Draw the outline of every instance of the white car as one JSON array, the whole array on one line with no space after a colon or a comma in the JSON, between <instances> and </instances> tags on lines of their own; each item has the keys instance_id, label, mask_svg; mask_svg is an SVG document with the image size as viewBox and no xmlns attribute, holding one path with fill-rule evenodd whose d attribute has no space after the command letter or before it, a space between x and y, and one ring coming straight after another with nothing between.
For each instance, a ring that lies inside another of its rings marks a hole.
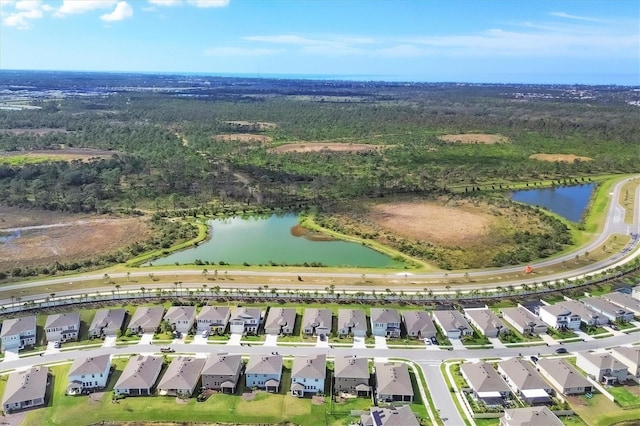
<instances>
[{"instance_id":1,"label":"white car","mask_svg":"<svg viewBox=\"0 0 640 426\"><path fill-rule=\"evenodd\" d=\"M424 338L423 340L426 345L430 345L432 344L430 339L428 338Z\"/></svg>"},{"instance_id":2,"label":"white car","mask_svg":"<svg viewBox=\"0 0 640 426\"><path fill-rule=\"evenodd\" d=\"M201 334L202 337L204 338L208 338L209 336L209 332L208 330L204 330Z\"/></svg>"}]
</instances>

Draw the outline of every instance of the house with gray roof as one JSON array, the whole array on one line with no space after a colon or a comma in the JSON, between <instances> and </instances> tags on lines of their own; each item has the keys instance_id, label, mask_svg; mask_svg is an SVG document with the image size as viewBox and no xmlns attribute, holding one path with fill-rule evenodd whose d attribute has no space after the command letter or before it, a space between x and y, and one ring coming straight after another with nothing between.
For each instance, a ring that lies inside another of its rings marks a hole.
<instances>
[{"instance_id":1,"label":"house with gray roof","mask_svg":"<svg viewBox=\"0 0 640 426\"><path fill-rule=\"evenodd\" d=\"M45 405L45 397L48 384L49 369L44 366L36 366L25 370L12 372L8 376L2 400L3 409L5 413L11 413L13 412Z\"/></svg>"},{"instance_id":2,"label":"house with gray roof","mask_svg":"<svg viewBox=\"0 0 640 426\"><path fill-rule=\"evenodd\" d=\"M196 320L198 332L209 331L221 334L225 332L230 316L230 308L227 306L216 306L204 305L197 316Z\"/></svg>"},{"instance_id":3,"label":"house with gray roof","mask_svg":"<svg viewBox=\"0 0 640 426\"><path fill-rule=\"evenodd\" d=\"M163 320L169 323L175 331L182 333L188 333L194 324L196 316L196 306L172 306L167 311L163 318Z\"/></svg>"},{"instance_id":4,"label":"house with gray roof","mask_svg":"<svg viewBox=\"0 0 640 426\"><path fill-rule=\"evenodd\" d=\"M508 326L495 314L490 309L484 308L471 308L469 309L465 309L465 315L471 324L477 328L484 336L493 338L497 337L501 334L507 333L509 330Z\"/></svg>"},{"instance_id":5,"label":"house with gray roof","mask_svg":"<svg viewBox=\"0 0 640 426\"><path fill-rule=\"evenodd\" d=\"M188 398L192 395L197 384L200 379L200 375L206 360L203 358L199 358L188 356L175 356L157 385L159 395L177 396L183 398Z\"/></svg>"},{"instance_id":6,"label":"house with gray roof","mask_svg":"<svg viewBox=\"0 0 640 426\"><path fill-rule=\"evenodd\" d=\"M46 334L46 338L48 342L58 341L63 342L77 340L80 328L80 317L79 312L68 312L70 313L55 314L49 315L46 320L44 327Z\"/></svg>"},{"instance_id":7,"label":"house with gray roof","mask_svg":"<svg viewBox=\"0 0 640 426\"><path fill-rule=\"evenodd\" d=\"M118 395L138 396L143 395L152 395L154 387L163 366L163 357L136 355L131 357L114 387L114 393Z\"/></svg>"},{"instance_id":8,"label":"house with gray roof","mask_svg":"<svg viewBox=\"0 0 640 426\"><path fill-rule=\"evenodd\" d=\"M201 373L202 379L202 387L206 389L218 390L224 393L232 394L235 393L239 378L244 366L241 355L221 353L209 355L205 363Z\"/></svg>"},{"instance_id":9,"label":"house with gray roof","mask_svg":"<svg viewBox=\"0 0 640 426\"><path fill-rule=\"evenodd\" d=\"M456 310L437 310L433 312L434 322L440 327L447 338L452 339L460 339L465 336L473 336L473 329L461 313Z\"/></svg>"},{"instance_id":10,"label":"house with gray roof","mask_svg":"<svg viewBox=\"0 0 640 426\"><path fill-rule=\"evenodd\" d=\"M303 397L307 394L313 394L324 393L325 389L326 369L326 354L316 354L318 355L298 356L294 357L291 373L291 392L292 396Z\"/></svg>"},{"instance_id":11,"label":"house with gray roof","mask_svg":"<svg viewBox=\"0 0 640 426\"><path fill-rule=\"evenodd\" d=\"M640 300L634 298L627 294L619 292L613 292L608 294L603 295L602 298L629 311L633 312L635 316L640 316Z\"/></svg>"},{"instance_id":12,"label":"house with gray roof","mask_svg":"<svg viewBox=\"0 0 640 426\"><path fill-rule=\"evenodd\" d=\"M255 308L239 307L234 310L229 322L230 324L230 332L234 334L257 334L261 321L261 308Z\"/></svg>"},{"instance_id":13,"label":"house with gray roof","mask_svg":"<svg viewBox=\"0 0 640 426\"><path fill-rule=\"evenodd\" d=\"M519 332L524 335L536 335L548 332L547 331L547 325L539 318L523 306L502 308L503 319L512 326Z\"/></svg>"},{"instance_id":14,"label":"house with gray roof","mask_svg":"<svg viewBox=\"0 0 640 426\"><path fill-rule=\"evenodd\" d=\"M551 385L546 382L531 363L520 358L510 358L510 359L499 362L497 369L498 373L503 377L514 393L529 404L534 405L547 404L552 402L553 389Z\"/></svg>"},{"instance_id":15,"label":"house with gray roof","mask_svg":"<svg viewBox=\"0 0 640 426\"><path fill-rule=\"evenodd\" d=\"M339 336L344 336L365 337L368 330L365 311L362 309L338 309L338 332Z\"/></svg>"},{"instance_id":16,"label":"house with gray roof","mask_svg":"<svg viewBox=\"0 0 640 426\"><path fill-rule=\"evenodd\" d=\"M556 305L560 306L580 316L581 322L588 326L598 326L605 325L609 323L609 319L590 308L578 301L572 300L566 300L558 303Z\"/></svg>"},{"instance_id":17,"label":"house with gray roof","mask_svg":"<svg viewBox=\"0 0 640 426\"><path fill-rule=\"evenodd\" d=\"M555 304L553 305L542 305L538 307L538 311L537 313L541 320L550 326L558 330L562 330L566 329L571 330L580 330L581 322L581 318L579 314L574 312L561 304Z\"/></svg>"},{"instance_id":18,"label":"house with gray roof","mask_svg":"<svg viewBox=\"0 0 640 426\"><path fill-rule=\"evenodd\" d=\"M361 414L360 425L365 426L421 426L415 414L412 411L410 406L405 405L400 407L371 407L368 413Z\"/></svg>"},{"instance_id":19,"label":"house with gray roof","mask_svg":"<svg viewBox=\"0 0 640 426\"><path fill-rule=\"evenodd\" d=\"M597 297L589 297L581 300L584 305L604 316L611 322L627 322L634 319L634 313L603 298Z\"/></svg>"},{"instance_id":20,"label":"house with gray roof","mask_svg":"<svg viewBox=\"0 0 640 426\"><path fill-rule=\"evenodd\" d=\"M598 382L602 382L608 385L618 382L622 382L626 381L628 374L628 367L615 357L609 353L592 353L588 352L578 352L576 359L576 366L580 368Z\"/></svg>"},{"instance_id":21,"label":"house with gray roof","mask_svg":"<svg viewBox=\"0 0 640 426\"><path fill-rule=\"evenodd\" d=\"M542 375L554 388L560 394L568 395L589 393L593 391L593 386L583 375L565 360L561 358L541 358L537 363L539 370Z\"/></svg>"},{"instance_id":22,"label":"house with gray roof","mask_svg":"<svg viewBox=\"0 0 640 426\"><path fill-rule=\"evenodd\" d=\"M17 318L7 319L2 322L2 328L0 331L0 338L3 351L9 350L16 351L36 344L36 315L21 317Z\"/></svg>"},{"instance_id":23,"label":"house with gray roof","mask_svg":"<svg viewBox=\"0 0 640 426\"><path fill-rule=\"evenodd\" d=\"M89 328L89 337L116 336L121 329L125 319L126 311L125 309L98 309L95 314L92 322Z\"/></svg>"},{"instance_id":24,"label":"house with gray roof","mask_svg":"<svg viewBox=\"0 0 640 426\"><path fill-rule=\"evenodd\" d=\"M389 402L396 401L413 402L414 393L411 382L407 365L400 362L376 362L374 365L375 371L376 393L376 399L380 402Z\"/></svg>"},{"instance_id":25,"label":"house with gray roof","mask_svg":"<svg viewBox=\"0 0 640 426\"><path fill-rule=\"evenodd\" d=\"M265 333L273 335L289 335L293 334L297 314L295 308L289 308L276 307L270 308L265 323Z\"/></svg>"},{"instance_id":26,"label":"house with gray roof","mask_svg":"<svg viewBox=\"0 0 640 426\"><path fill-rule=\"evenodd\" d=\"M503 417L500 418L499 426L564 426L563 422L546 406L539 407L528 407L512 409L506 409Z\"/></svg>"},{"instance_id":27,"label":"house with gray roof","mask_svg":"<svg viewBox=\"0 0 640 426\"><path fill-rule=\"evenodd\" d=\"M400 316L397 309L393 308L370 308L370 318L372 334L378 336L396 338L400 338L400 322L401 324Z\"/></svg>"},{"instance_id":28,"label":"house with gray roof","mask_svg":"<svg viewBox=\"0 0 640 426\"><path fill-rule=\"evenodd\" d=\"M281 355L263 355L255 354L250 357L245 370L245 386L248 388L255 388L264 389L268 392L272 392L277 393L280 388L282 378L283 358Z\"/></svg>"},{"instance_id":29,"label":"house with gray roof","mask_svg":"<svg viewBox=\"0 0 640 426\"><path fill-rule=\"evenodd\" d=\"M407 336L422 339L427 338L429 339L436 336L437 332L435 325L430 315L427 311L419 310L415 310L413 311L404 311L402 314L402 318L407 332Z\"/></svg>"},{"instance_id":30,"label":"house with gray roof","mask_svg":"<svg viewBox=\"0 0 640 426\"><path fill-rule=\"evenodd\" d=\"M353 356L336 356L334 360L334 382L333 389L335 394L344 393L355 395L359 397L369 397L371 392L369 362L368 358Z\"/></svg>"},{"instance_id":31,"label":"house with gray roof","mask_svg":"<svg viewBox=\"0 0 640 426\"><path fill-rule=\"evenodd\" d=\"M315 336L318 335L323 335L327 336L331 334L332 328L332 321L333 317L331 309L323 308L306 308L302 320L302 329L304 334Z\"/></svg>"},{"instance_id":32,"label":"house with gray roof","mask_svg":"<svg viewBox=\"0 0 640 426\"><path fill-rule=\"evenodd\" d=\"M488 406L501 406L510 397L511 393L509 386L501 376L497 372L492 365L486 362L479 362L477 363L463 363L460 367L460 373L467 382L472 390L474 398L481 401Z\"/></svg>"},{"instance_id":33,"label":"house with gray roof","mask_svg":"<svg viewBox=\"0 0 640 426\"><path fill-rule=\"evenodd\" d=\"M106 388L111 369L110 354L75 358L68 374L69 384L67 388L67 394L72 395L77 395L83 393Z\"/></svg>"},{"instance_id":34,"label":"house with gray roof","mask_svg":"<svg viewBox=\"0 0 640 426\"><path fill-rule=\"evenodd\" d=\"M138 307L135 312L127 328L134 334L149 333L155 333L157 332L162 320L164 312L164 308L160 306L158 307Z\"/></svg>"},{"instance_id":35,"label":"house with gray roof","mask_svg":"<svg viewBox=\"0 0 640 426\"><path fill-rule=\"evenodd\" d=\"M612 349L612 355L622 363L627 366L630 376L635 377L639 382L640 376L640 346L635 346L633 347L616 347Z\"/></svg>"}]
</instances>

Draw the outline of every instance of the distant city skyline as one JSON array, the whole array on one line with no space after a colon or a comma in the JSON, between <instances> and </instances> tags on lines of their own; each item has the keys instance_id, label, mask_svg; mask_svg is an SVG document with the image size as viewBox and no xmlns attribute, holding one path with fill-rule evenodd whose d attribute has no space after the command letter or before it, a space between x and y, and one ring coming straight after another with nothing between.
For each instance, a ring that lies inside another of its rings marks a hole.
<instances>
[{"instance_id":1,"label":"distant city skyline","mask_svg":"<svg viewBox=\"0 0 640 426\"><path fill-rule=\"evenodd\" d=\"M640 2L632 0L563 0L555 1L449 0L339 1L225 0L0 0L0 69L11 69L186 73L216 75L289 76L436 82L581 84L640 85Z\"/></svg>"}]
</instances>

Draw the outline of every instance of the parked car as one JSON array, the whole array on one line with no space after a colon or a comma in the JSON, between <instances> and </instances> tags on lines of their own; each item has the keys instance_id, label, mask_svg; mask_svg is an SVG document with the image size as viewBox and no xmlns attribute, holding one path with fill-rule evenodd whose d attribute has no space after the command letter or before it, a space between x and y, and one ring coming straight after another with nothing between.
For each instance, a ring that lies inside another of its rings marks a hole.
<instances>
[{"instance_id":1,"label":"parked car","mask_svg":"<svg viewBox=\"0 0 640 426\"><path fill-rule=\"evenodd\" d=\"M209 334L209 330L204 330L201 334L202 337L204 338L208 338L210 333Z\"/></svg>"},{"instance_id":2,"label":"parked car","mask_svg":"<svg viewBox=\"0 0 640 426\"><path fill-rule=\"evenodd\" d=\"M431 342L433 345L437 345L438 344L436 339L435 337L431 337Z\"/></svg>"},{"instance_id":3,"label":"parked car","mask_svg":"<svg viewBox=\"0 0 640 426\"><path fill-rule=\"evenodd\" d=\"M532 362L537 363L539 359L537 359L539 358L535 356L531 356L530 358Z\"/></svg>"},{"instance_id":4,"label":"parked car","mask_svg":"<svg viewBox=\"0 0 640 426\"><path fill-rule=\"evenodd\" d=\"M169 347L162 347L161 349L160 347L160 352L165 353L172 353L176 351L173 348Z\"/></svg>"},{"instance_id":5,"label":"parked car","mask_svg":"<svg viewBox=\"0 0 640 426\"><path fill-rule=\"evenodd\" d=\"M53 347L57 349L61 347L61 345L60 341L54 341L53 343Z\"/></svg>"},{"instance_id":6,"label":"parked car","mask_svg":"<svg viewBox=\"0 0 640 426\"><path fill-rule=\"evenodd\" d=\"M562 347L561 348L557 348L555 351L555 353L560 354L566 354L568 352L566 348Z\"/></svg>"},{"instance_id":7,"label":"parked car","mask_svg":"<svg viewBox=\"0 0 640 426\"><path fill-rule=\"evenodd\" d=\"M430 345L432 344L430 339L428 338L424 338L423 340L426 345Z\"/></svg>"},{"instance_id":8,"label":"parked car","mask_svg":"<svg viewBox=\"0 0 640 426\"><path fill-rule=\"evenodd\" d=\"M326 340L326 336L324 334L320 334L319 339L320 337L320 341L324 341Z\"/></svg>"},{"instance_id":9,"label":"parked car","mask_svg":"<svg viewBox=\"0 0 640 426\"><path fill-rule=\"evenodd\" d=\"M617 331L618 329L618 328L615 324L611 323L613 324L610 324L610 328Z\"/></svg>"}]
</instances>

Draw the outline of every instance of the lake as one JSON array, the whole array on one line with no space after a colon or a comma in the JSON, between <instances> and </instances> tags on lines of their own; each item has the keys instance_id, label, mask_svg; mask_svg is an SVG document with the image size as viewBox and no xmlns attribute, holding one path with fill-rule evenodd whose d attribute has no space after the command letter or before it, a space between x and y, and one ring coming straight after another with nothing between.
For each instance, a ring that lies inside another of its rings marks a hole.
<instances>
[{"instance_id":1,"label":"lake","mask_svg":"<svg viewBox=\"0 0 640 426\"><path fill-rule=\"evenodd\" d=\"M512 195L512 200L543 208L553 212L573 222L580 222L584 213L588 207L591 197L596 186L594 182L587 184L537 189L514 191Z\"/></svg>"},{"instance_id":2,"label":"lake","mask_svg":"<svg viewBox=\"0 0 640 426\"><path fill-rule=\"evenodd\" d=\"M240 218L213 219L208 221L211 238L195 247L174 253L152 261L153 265L192 264L198 259L203 262L218 263L222 261L229 264L267 265L271 262L281 265L299 265L315 263L327 266L356 267L402 267L403 263L394 260L390 257L357 243L341 241L315 241L301 237L296 237L291 234L291 228L298 224L298 217L294 213L279 216Z\"/></svg>"}]
</instances>

